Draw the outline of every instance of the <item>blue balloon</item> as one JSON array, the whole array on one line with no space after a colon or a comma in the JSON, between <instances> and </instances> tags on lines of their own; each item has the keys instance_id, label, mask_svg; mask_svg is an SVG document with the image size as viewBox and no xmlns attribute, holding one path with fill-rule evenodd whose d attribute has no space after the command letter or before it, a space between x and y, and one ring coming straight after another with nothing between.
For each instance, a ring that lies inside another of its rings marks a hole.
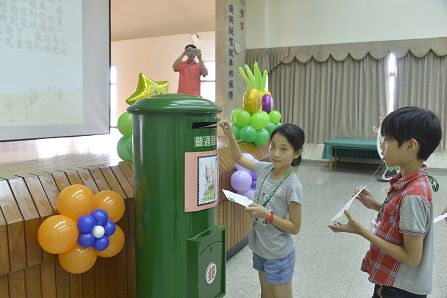
<instances>
[{"instance_id":1,"label":"blue balloon","mask_svg":"<svg viewBox=\"0 0 447 298\"><path fill-rule=\"evenodd\" d=\"M81 217L80 217L77 223L77 226L80 232L83 233L87 233L91 232L91 231L96 224L95 218L93 216L89 215L85 215Z\"/></svg>"},{"instance_id":2,"label":"blue balloon","mask_svg":"<svg viewBox=\"0 0 447 298\"><path fill-rule=\"evenodd\" d=\"M105 249L109 246L109 240L107 236L104 236L96 240L94 244L94 248L98 251L101 251Z\"/></svg>"},{"instance_id":3,"label":"blue balloon","mask_svg":"<svg viewBox=\"0 0 447 298\"><path fill-rule=\"evenodd\" d=\"M78 241L79 245L83 246L84 247L88 247L94 245L96 239L92 233L80 233L78 237Z\"/></svg>"},{"instance_id":4,"label":"blue balloon","mask_svg":"<svg viewBox=\"0 0 447 298\"><path fill-rule=\"evenodd\" d=\"M108 220L104 226L103 226L105 230L105 235L108 236L112 236L110 235L114 234L115 230L116 230L116 226L114 222L110 220Z\"/></svg>"},{"instance_id":5,"label":"blue balloon","mask_svg":"<svg viewBox=\"0 0 447 298\"><path fill-rule=\"evenodd\" d=\"M108 216L105 210L101 209L97 209L92 212L92 216L93 216L96 222L96 225L103 225L107 222L108 218Z\"/></svg>"}]
</instances>

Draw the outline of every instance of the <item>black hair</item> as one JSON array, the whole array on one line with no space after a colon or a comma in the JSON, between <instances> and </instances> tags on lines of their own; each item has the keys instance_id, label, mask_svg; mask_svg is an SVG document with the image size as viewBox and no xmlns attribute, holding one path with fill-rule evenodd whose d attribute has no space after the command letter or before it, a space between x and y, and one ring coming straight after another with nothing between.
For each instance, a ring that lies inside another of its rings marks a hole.
<instances>
[{"instance_id":1,"label":"black hair","mask_svg":"<svg viewBox=\"0 0 447 298\"><path fill-rule=\"evenodd\" d=\"M390 137L396 140L399 146L404 142L413 138L419 143L420 147L417 157L420 160L427 160L430 155L432 154L439 144L442 137L442 131L439 119L437 117L433 112L419 107L410 106L397 109L385 117L381 125L381 132L382 136Z\"/></svg>"},{"instance_id":2,"label":"black hair","mask_svg":"<svg viewBox=\"0 0 447 298\"><path fill-rule=\"evenodd\" d=\"M274 129L271 134L270 138L270 142L275 134L278 133L285 137L295 151L302 149L305 141L305 135L303 130L298 126L292 123L287 123L279 126ZM291 166L297 166L302 162L301 153L297 158L292 161Z\"/></svg>"},{"instance_id":3,"label":"black hair","mask_svg":"<svg viewBox=\"0 0 447 298\"><path fill-rule=\"evenodd\" d=\"M198 48L193 44L189 44L187 45L186 45L184 49L186 50L186 49L190 47L196 49Z\"/></svg>"}]
</instances>

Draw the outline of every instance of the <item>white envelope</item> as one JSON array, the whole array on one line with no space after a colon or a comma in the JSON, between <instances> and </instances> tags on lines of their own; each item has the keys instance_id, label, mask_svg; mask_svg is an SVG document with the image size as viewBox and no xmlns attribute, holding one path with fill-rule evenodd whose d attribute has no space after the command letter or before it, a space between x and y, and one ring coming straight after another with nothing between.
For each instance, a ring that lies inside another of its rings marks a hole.
<instances>
[{"instance_id":1,"label":"white envelope","mask_svg":"<svg viewBox=\"0 0 447 298\"><path fill-rule=\"evenodd\" d=\"M434 223L438 223L437 222L442 220L443 219L447 218L447 213L443 214L434 218Z\"/></svg>"},{"instance_id":2,"label":"white envelope","mask_svg":"<svg viewBox=\"0 0 447 298\"><path fill-rule=\"evenodd\" d=\"M338 212L330 221L330 223L335 223L337 219L343 216L344 214L344 210L349 210L350 207L355 198L359 195L362 190L366 188L366 184L365 186L361 187L358 192L356 192L354 196L341 208Z\"/></svg>"},{"instance_id":3,"label":"white envelope","mask_svg":"<svg viewBox=\"0 0 447 298\"><path fill-rule=\"evenodd\" d=\"M237 194L227 190L222 189L222 190L224 193L228 200L239 204L246 207L251 204L253 203L253 201L242 195Z\"/></svg>"}]
</instances>

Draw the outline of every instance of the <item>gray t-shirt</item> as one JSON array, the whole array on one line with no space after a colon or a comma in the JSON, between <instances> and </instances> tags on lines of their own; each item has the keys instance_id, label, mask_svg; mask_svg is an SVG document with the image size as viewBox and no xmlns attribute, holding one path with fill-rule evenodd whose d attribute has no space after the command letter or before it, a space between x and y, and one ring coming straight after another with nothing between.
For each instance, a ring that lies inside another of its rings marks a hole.
<instances>
[{"instance_id":1,"label":"gray t-shirt","mask_svg":"<svg viewBox=\"0 0 447 298\"><path fill-rule=\"evenodd\" d=\"M401 205L399 226L402 234L404 234L424 237L423 242L423 252L421 260L418 266L412 267L401 263L393 286L414 293L422 295L431 293L432 287L433 255L433 203L423 199L416 195L411 195L404 198Z\"/></svg>"},{"instance_id":2,"label":"gray t-shirt","mask_svg":"<svg viewBox=\"0 0 447 298\"><path fill-rule=\"evenodd\" d=\"M294 248L294 241L290 234L279 229L270 223L265 223L261 220L252 219L248 236L250 249L256 254L261 257L270 260L283 258L290 254ZM283 182L280 186L274 193L270 201L267 203L266 208L272 211L277 217L288 218L288 213L290 202L296 202L302 205L302 186L296 175L292 172ZM257 183L255 197L257 203L262 205L266 199L273 191L282 179L272 179L270 175L272 168L271 163L263 162L256 162L254 169L257 179Z\"/></svg>"}]
</instances>

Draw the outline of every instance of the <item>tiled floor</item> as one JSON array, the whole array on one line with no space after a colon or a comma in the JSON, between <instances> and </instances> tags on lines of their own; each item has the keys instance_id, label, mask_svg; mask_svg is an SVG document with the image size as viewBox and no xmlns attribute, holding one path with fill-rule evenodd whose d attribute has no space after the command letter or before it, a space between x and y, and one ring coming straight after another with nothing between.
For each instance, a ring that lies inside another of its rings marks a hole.
<instances>
[{"instance_id":1,"label":"tiled floor","mask_svg":"<svg viewBox=\"0 0 447 298\"><path fill-rule=\"evenodd\" d=\"M372 175L375 170L375 166L362 166L362 165L338 167L332 172L328 171L327 163L312 161L306 161L299 167L298 174L304 186L304 202L302 208L302 225L300 233L296 236L297 259L293 281L294 297L317 297L354 298L371 297L372 289L372 284L368 282L366 274L360 271L361 260L369 245L367 241L357 235L347 234L334 234L327 226L328 221L344 204L350 197L355 186L367 184L369 188L377 198L383 199L388 183L377 181ZM227 298L243 298L260 297L260 288L256 271L252 268L251 252L247 246L227 262ZM447 225L444 221L435 224L435 263L433 281L433 293L428 297L447 298ZM436 177L440 185L439 191L434 194L434 204L435 216L440 214L443 208L447 207L447 170L433 170L432 174ZM351 208L352 214L364 225L368 226L375 213L365 208L358 202L354 202Z\"/></svg>"}]
</instances>

